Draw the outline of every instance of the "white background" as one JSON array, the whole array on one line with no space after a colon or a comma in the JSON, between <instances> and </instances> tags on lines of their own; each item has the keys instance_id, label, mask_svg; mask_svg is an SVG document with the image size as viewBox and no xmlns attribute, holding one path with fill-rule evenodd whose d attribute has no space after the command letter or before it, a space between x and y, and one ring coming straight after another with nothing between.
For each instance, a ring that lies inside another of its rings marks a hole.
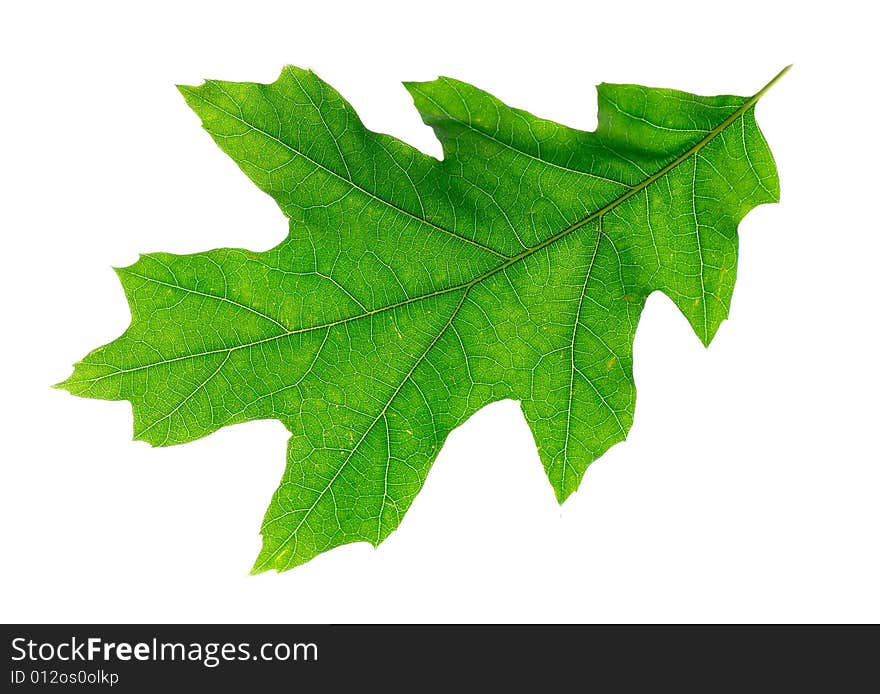
<instances>
[{"instance_id":1,"label":"white background","mask_svg":"<svg viewBox=\"0 0 880 694\"><path fill-rule=\"evenodd\" d=\"M878 151L875 25L858 3L838 2L821 7L742 1L731 4L538 2L498 4L444 2L427 4L189 3L5 3L0 20L0 212L3 318L0 620L11 621L339 622L384 621L880 621L880 458L877 446ZM701 93L753 93L788 62L796 66L757 106L757 116L779 164L783 203L754 210L741 225L740 271L730 319L706 351L666 297L649 299L635 342L638 409L630 438L591 467L580 490L562 507L557 506L516 402L499 402L485 409L452 434L401 527L380 548L346 545L286 574L246 575L259 548L259 523L284 466L285 430L271 420L235 426L190 444L160 450L132 441L130 405L80 399L48 386L68 376L71 362L122 332L128 322L128 308L111 266L126 266L142 251L194 252L222 246L268 249L287 233L282 214L210 140L173 86L212 78L269 82L287 62L314 69L349 98L369 128L389 132L436 156L440 148L399 82L447 74L482 86L513 105L582 129L595 127L595 84L602 81L668 86Z\"/></svg>"}]
</instances>

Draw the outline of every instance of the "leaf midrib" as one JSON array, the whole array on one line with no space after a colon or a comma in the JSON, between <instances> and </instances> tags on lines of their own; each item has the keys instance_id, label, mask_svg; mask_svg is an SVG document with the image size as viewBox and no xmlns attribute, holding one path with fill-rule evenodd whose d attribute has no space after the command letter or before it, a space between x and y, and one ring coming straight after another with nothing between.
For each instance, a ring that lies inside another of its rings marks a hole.
<instances>
[{"instance_id":1,"label":"leaf midrib","mask_svg":"<svg viewBox=\"0 0 880 694\"><path fill-rule=\"evenodd\" d=\"M509 258L502 263L468 281L406 299L341 319L317 325L287 330L280 334L243 344L175 357L127 369L122 369L90 379L84 379L79 383L94 383L126 373L147 369L173 362L221 353L236 351L291 336L323 329L328 329L410 304L464 289L469 289L492 276L529 257L603 216L623 203L641 192L691 157L695 155L734 122L745 114L788 70L790 65L781 71L757 93L748 99L735 111L682 154L660 169L598 210L552 235L540 243ZM254 128L260 132L271 135L260 129ZM249 127L255 127L242 120Z\"/></svg>"}]
</instances>

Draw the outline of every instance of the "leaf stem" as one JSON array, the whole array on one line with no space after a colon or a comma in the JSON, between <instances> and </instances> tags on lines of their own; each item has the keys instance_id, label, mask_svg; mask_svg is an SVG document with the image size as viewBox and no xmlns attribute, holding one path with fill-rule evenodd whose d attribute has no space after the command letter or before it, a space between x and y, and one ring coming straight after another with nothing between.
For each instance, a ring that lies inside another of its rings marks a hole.
<instances>
[{"instance_id":1,"label":"leaf stem","mask_svg":"<svg viewBox=\"0 0 880 694\"><path fill-rule=\"evenodd\" d=\"M753 103L762 97L768 90L786 74L793 66L792 63L784 68L776 75L761 89L749 100Z\"/></svg>"}]
</instances>

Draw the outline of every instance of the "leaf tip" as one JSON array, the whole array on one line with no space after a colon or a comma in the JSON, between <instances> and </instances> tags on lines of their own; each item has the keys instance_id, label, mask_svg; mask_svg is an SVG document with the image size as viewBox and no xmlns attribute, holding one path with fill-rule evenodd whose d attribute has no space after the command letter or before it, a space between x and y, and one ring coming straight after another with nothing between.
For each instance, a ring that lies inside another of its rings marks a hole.
<instances>
[{"instance_id":1,"label":"leaf tip","mask_svg":"<svg viewBox=\"0 0 880 694\"><path fill-rule=\"evenodd\" d=\"M122 278L122 276L131 271L134 266L141 262L144 254L139 254L138 258L135 262L130 264L126 266L111 266L111 268L118 277Z\"/></svg>"},{"instance_id":2,"label":"leaf tip","mask_svg":"<svg viewBox=\"0 0 880 694\"><path fill-rule=\"evenodd\" d=\"M282 69L280 75L284 75L286 73L290 73L302 76L305 75L309 75L316 76L316 73L310 68L302 68L293 64L286 64Z\"/></svg>"},{"instance_id":3,"label":"leaf tip","mask_svg":"<svg viewBox=\"0 0 880 694\"><path fill-rule=\"evenodd\" d=\"M267 541L267 536L261 531L262 544L260 550L249 573L250 576L255 576L269 571L273 569L278 573L280 573L291 567L282 565L281 559L287 554L287 550L280 548L272 550Z\"/></svg>"},{"instance_id":4,"label":"leaf tip","mask_svg":"<svg viewBox=\"0 0 880 694\"><path fill-rule=\"evenodd\" d=\"M79 395L75 386L83 384L81 381L74 380L77 374L77 370L83 365L83 361L77 361L72 366L72 373L66 378L59 382L52 384L50 387L54 389L63 390L73 395Z\"/></svg>"},{"instance_id":5,"label":"leaf tip","mask_svg":"<svg viewBox=\"0 0 880 694\"><path fill-rule=\"evenodd\" d=\"M554 495L558 505L562 507L567 500L577 490L570 488L562 489L554 485L553 486Z\"/></svg>"},{"instance_id":6,"label":"leaf tip","mask_svg":"<svg viewBox=\"0 0 880 694\"><path fill-rule=\"evenodd\" d=\"M175 87L189 106L198 113L197 107L199 106L201 101L199 93L208 83L206 79L202 85L195 85L175 84Z\"/></svg>"},{"instance_id":7,"label":"leaf tip","mask_svg":"<svg viewBox=\"0 0 880 694\"><path fill-rule=\"evenodd\" d=\"M192 85L178 84L174 85L178 92L186 98L194 92L197 87Z\"/></svg>"},{"instance_id":8,"label":"leaf tip","mask_svg":"<svg viewBox=\"0 0 880 694\"><path fill-rule=\"evenodd\" d=\"M50 386L51 388L65 391L70 392L70 383L69 385L70 377L60 382L55 383Z\"/></svg>"},{"instance_id":9,"label":"leaf tip","mask_svg":"<svg viewBox=\"0 0 880 694\"><path fill-rule=\"evenodd\" d=\"M293 563L282 561L287 553L284 549L281 553L277 554L268 553L264 546L259 554L254 564L249 572L250 577L273 571L277 574L285 572L298 565L303 562L295 562Z\"/></svg>"},{"instance_id":10,"label":"leaf tip","mask_svg":"<svg viewBox=\"0 0 880 694\"><path fill-rule=\"evenodd\" d=\"M152 448L157 448L161 446L154 441L144 436L142 432L134 431L132 435L132 441L139 442L143 442L147 444Z\"/></svg>"},{"instance_id":11,"label":"leaf tip","mask_svg":"<svg viewBox=\"0 0 880 694\"><path fill-rule=\"evenodd\" d=\"M422 91L422 87L427 83L420 81L404 81L401 83L413 99L415 101L423 96Z\"/></svg>"},{"instance_id":12,"label":"leaf tip","mask_svg":"<svg viewBox=\"0 0 880 694\"><path fill-rule=\"evenodd\" d=\"M270 569L263 563L261 564L258 557L258 559L253 566L249 572L248 576L256 576L266 572Z\"/></svg>"},{"instance_id":13,"label":"leaf tip","mask_svg":"<svg viewBox=\"0 0 880 694\"><path fill-rule=\"evenodd\" d=\"M595 87L598 96L603 96L607 92L617 86L615 83L612 83L603 81L603 82L598 83Z\"/></svg>"},{"instance_id":14,"label":"leaf tip","mask_svg":"<svg viewBox=\"0 0 880 694\"><path fill-rule=\"evenodd\" d=\"M704 348L708 349L715 337L722 323L726 320L726 315L719 320L711 325L705 324L702 331L696 331L701 343Z\"/></svg>"}]
</instances>

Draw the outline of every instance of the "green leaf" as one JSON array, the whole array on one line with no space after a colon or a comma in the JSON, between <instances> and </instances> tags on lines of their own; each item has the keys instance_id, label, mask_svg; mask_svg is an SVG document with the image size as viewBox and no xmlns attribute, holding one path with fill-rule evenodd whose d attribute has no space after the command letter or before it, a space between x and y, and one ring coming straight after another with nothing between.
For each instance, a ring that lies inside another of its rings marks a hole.
<instances>
[{"instance_id":1,"label":"green leaf","mask_svg":"<svg viewBox=\"0 0 880 694\"><path fill-rule=\"evenodd\" d=\"M728 313L736 273L738 221L754 206L779 200L774 160L754 119L754 104L781 74L753 97L705 96L632 85L600 84L598 130L588 134L510 107L484 91L450 78L406 84L425 123L433 127L445 154L441 162L390 136L368 131L345 99L311 72L289 67L270 85L213 81L179 90L217 143L261 189L274 198L290 221L288 238L268 252L222 249L189 255L151 254L118 271L133 317L123 336L87 355L60 386L79 396L132 402L135 437L161 447L191 441L228 425L255 419L278 418L290 431L286 470L262 525L263 547L253 571L290 569L335 546L361 540L377 545L400 524L449 432L486 404L506 397L519 400L559 502L576 490L588 465L625 436L632 423L636 391L631 370L634 332L647 295L659 289L673 300L706 345Z\"/></svg>"}]
</instances>

